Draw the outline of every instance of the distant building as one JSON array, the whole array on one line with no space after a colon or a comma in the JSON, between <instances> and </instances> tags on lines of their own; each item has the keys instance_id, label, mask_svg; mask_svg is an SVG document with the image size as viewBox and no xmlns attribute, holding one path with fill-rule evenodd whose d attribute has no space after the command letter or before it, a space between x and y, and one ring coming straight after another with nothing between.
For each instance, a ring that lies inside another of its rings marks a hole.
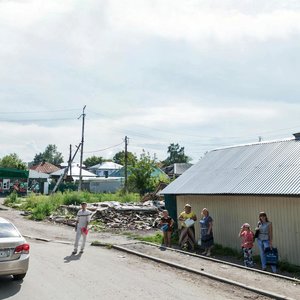
<instances>
[{"instance_id":1,"label":"distant building","mask_svg":"<svg viewBox=\"0 0 300 300\"><path fill-rule=\"evenodd\" d=\"M175 163L161 169L171 178L171 179L179 177L181 175L193 165L189 163Z\"/></svg>"},{"instance_id":2,"label":"distant building","mask_svg":"<svg viewBox=\"0 0 300 300\"><path fill-rule=\"evenodd\" d=\"M124 166L121 165L113 162L103 162L105 163L95 165L93 166L88 168L91 172L95 173L97 176L102 177L106 177L104 178L110 177L111 174L120 169Z\"/></svg>"},{"instance_id":3,"label":"distant building","mask_svg":"<svg viewBox=\"0 0 300 300\"><path fill-rule=\"evenodd\" d=\"M60 170L60 168L48 162L44 161L36 165L30 167L31 170L34 170L38 172L43 173L50 174L56 171Z\"/></svg>"},{"instance_id":4,"label":"distant building","mask_svg":"<svg viewBox=\"0 0 300 300\"><path fill-rule=\"evenodd\" d=\"M27 192L28 181L29 171L27 170L22 170L11 168L0 168L0 194L8 194L12 192L12 191L16 191L19 194L25 195Z\"/></svg>"},{"instance_id":5,"label":"distant building","mask_svg":"<svg viewBox=\"0 0 300 300\"><path fill-rule=\"evenodd\" d=\"M74 166L73 164L66 175L66 181L75 181L79 180L80 174L80 167L79 167L75 164ZM84 169L81 169L81 175L83 180L90 178L95 178L96 176L95 174ZM51 176L51 178L58 178L63 174L64 174L66 168L62 168L64 169L60 169L50 174Z\"/></svg>"}]
</instances>

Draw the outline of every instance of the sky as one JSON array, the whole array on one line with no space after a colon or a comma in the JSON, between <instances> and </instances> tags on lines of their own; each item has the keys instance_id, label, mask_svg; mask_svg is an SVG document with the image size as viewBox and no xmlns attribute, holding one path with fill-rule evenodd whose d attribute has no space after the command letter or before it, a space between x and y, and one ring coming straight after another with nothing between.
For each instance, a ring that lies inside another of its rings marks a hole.
<instances>
[{"instance_id":1,"label":"sky","mask_svg":"<svg viewBox=\"0 0 300 300\"><path fill-rule=\"evenodd\" d=\"M14 152L25 162L31 162L37 153L43 152L48 144L55 144L67 162L71 145L74 152L81 140L83 107L85 115L83 158L98 156L109 159L124 148L125 135L129 138L128 150L138 156L144 150L159 160L164 160L168 155L168 146L172 143L178 143L195 164L207 151L234 145L293 137L293 133L300 132L300 58L300 1L292 0L217 0L84 0L0 0L0 158ZM79 155L74 159L79 161Z\"/></svg>"}]
</instances>

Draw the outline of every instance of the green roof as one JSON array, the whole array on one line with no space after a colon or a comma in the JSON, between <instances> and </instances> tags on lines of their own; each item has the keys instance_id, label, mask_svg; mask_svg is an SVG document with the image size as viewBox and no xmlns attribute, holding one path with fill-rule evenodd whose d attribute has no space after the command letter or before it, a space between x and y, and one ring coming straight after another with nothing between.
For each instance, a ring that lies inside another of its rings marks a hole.
<instances>
[{"instance_id":1,"label":"green roof","mask_svg":"<svg viewBox=\"0 0 300 300\"><path fill-rule=\"evenodd\" d=\"M24 170L9 168L0 168L0 178L20 178L25 179L23 178L28 178L29 174L29 172L28 170Z\"/></svg>"}]
</instances>

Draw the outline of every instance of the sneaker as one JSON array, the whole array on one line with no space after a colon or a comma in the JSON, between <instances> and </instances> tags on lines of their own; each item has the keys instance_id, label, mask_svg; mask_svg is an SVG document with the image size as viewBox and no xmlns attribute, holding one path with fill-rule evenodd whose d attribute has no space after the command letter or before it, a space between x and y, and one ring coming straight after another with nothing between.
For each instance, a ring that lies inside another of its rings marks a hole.
<instances>
[{"instance_id":1,"label":"sneaker","mask_svg":"<svg viewBox=\"0 0 300 300\"><path fill-rule=\"evenodd\" d=\"M74 250L72 253L72 255L76 255L77 254L77 250Z\"/></svg>"},{"instance_id":2,"label":"sneaker","mask_svg":"<svg viewBox=\"0 0 300 300\"><path fill-rule=\"evenodd\" d=\"M84 253L84 251L82 248L79 253L82 253L80 254Z\"/></svg>"},{"instance_id":3,"label":"sneaker","mask_svg":"<svg viewBox=\"0 0 300 300\"><path fill-rule=\"evenodd\" d=\"M206 255L208 257L212 256L211 255L211 252L209 250Z\"/></svg>"},{"instance_id":4,"label":"sneaker","mask_svg":"<svg viewBox=\"0 0 300 300\"><path fill-rule=\"evenodd\" d=\"M207 251L204 251L200 254L205 255L207 254Z\"/></svg>"}]
</instances>

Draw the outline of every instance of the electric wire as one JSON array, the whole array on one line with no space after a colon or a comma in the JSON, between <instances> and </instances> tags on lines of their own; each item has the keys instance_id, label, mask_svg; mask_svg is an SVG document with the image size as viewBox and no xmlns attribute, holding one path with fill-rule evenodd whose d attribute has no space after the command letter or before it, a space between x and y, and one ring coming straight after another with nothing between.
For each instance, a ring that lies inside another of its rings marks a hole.
<instances>
[{"instance_id":1,"label":"electric wire","mask_svg":"<svg viewBox=\"0 0 300 300\"><path fill-rule=\"evenodd\" d=\"M124 142L123 140L122 142L116 145L111 146L106 148L101 149L92 151L86 151L82 153L92 153L99 152L114 148L119 146L123 144Z\"/></svg>"}]
</instances>

